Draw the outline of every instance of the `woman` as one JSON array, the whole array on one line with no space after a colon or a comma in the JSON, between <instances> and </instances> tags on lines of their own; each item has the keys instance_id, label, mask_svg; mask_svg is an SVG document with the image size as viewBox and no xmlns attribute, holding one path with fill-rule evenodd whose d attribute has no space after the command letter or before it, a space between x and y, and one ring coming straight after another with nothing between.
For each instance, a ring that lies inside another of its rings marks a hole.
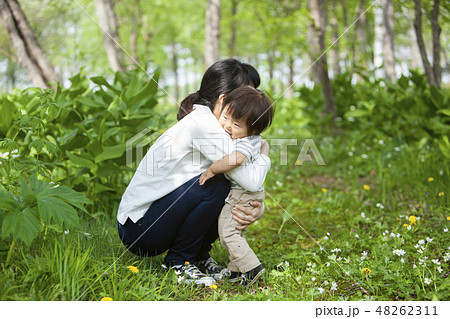
<instances>
[{"instance_id":1,"label":"woman","mask_svg":"<svg viewBox=\"0 0 450 319\"><path fill-rule=\"evenodd\" d=\"M117 214L119 236L130 251L138 255L155 256L168 250L164 263L165 267L170 267L183 276L184 282L211 285L220 274L222 269L209 255L212 243L218 238L217 219L230 188L228 180L221 174L214 177L201 187L198 182L199 176L212 163L233 151L233 143L229 135L223 130L218 121L222 104L226 95L236 88L243 85L259 86L260 80L258 73L253 67L233 59L215 62L205 73L199 90L185 98L182 102L177 116L179 122L166 131L151 147L139 165L121 200ZM254 163L234 169L226 174L244 188L252 191L261 187L270 166L270 160L263 153ZM261 217L264 209L260 202L251 202L252 208L236 206L237 211L233 213L235 220L241 224L241 230Z\"/></svg>"}]
</instances>

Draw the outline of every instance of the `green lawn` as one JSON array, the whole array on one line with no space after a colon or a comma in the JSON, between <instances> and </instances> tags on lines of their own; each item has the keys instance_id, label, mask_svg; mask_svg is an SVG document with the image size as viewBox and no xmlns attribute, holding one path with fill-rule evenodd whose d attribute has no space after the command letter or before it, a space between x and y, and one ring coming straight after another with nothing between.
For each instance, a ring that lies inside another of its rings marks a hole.
<instances>
[{"instance_id":1,"label":"green lawn","mask_svg":"<svg viewBox=\"0 0 450 319\"><path fill-rule=\"evenodd\" d=\"M321 167L313 163L295 164L301 145L289 147L288 165L281 165L275 148L272 149L272 167L266 182L266 212L264 217L246 232L247 239L267 270L258 286L247 288L220 281L216 287L197 287L177 284L176 276L160 267L163 256L142 259L126 251L117 234L114 213L97 212L94 218L85 216L79 229L69 229L68 233L42 238L27 252L17 247L11 265L6 266L3 261L0 276L0 300L99 300L105 296L117 300L429 300L433 299L448 300L450 296L449 261L450 255L448 194L450 194L448 165L443 163L435 149L394 146L392 142L371 142L370 150L352 151L345 137L328 138L315 140L326 165ZM213 257L224 266L227 261L226 253L217 241L212 252ZM127 266L137 266L138 273L131 272ZM8 247L3 250L4 259Z\"/></svg>"}]
</instances>

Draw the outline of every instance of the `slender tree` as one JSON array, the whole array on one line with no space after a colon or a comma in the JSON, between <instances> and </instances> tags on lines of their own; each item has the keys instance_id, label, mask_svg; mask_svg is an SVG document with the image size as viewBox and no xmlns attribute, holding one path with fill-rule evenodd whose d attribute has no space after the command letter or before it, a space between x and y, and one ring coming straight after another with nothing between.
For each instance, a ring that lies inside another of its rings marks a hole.
<instances>
[{"instance_id":1,"label":"slender tree","mask_svg":"<svg viewBox=\"0 0 450 319\"><path fill-rule=\"evenodd\" d=\"M394 82L396 77L395 74L395 66L394 43L394 13L393 0L383 0L382 4L383 8L383 48L384 68L386 77L389 81Z\"/></svg>"},{"instance_id":2,"label":"slender tree","mask_svg":"<svg viewBox=\"0 0 450 319\"><path fill-rule=\"evenodd\" d=\"M309 32L311 35L315 35L315 41L310 42L310 54L313 61L318 61L313 63L314 73L317 78L315 80L322 84L323 90L325 97L326 105L325 112L328 114L333 114L333 119L336 115L333 93L328 73L327 58L325 50L325 31L326 19L325 0L308 0L307 2L310 10L311 16L309 28ZM314 45L315 42L319 45Z\"/></svg>"},{"instance_id":3,"label":"slender tree","mask_svg":"<svg viewBox=\"0 0 450 319\"><path fill-rule=\"evenodd\" d=\"M206 68L216 61L220 59L220 24L221 0L208 0L206 12L205 37L205 66Z\"/></svg>"},{"instance_id":4,"label":"slender tree","mask_svg":"<svg viewBox=\"0 0 450 319\"><path fill-rule=\"evenodd\" d=\"M423 37L422 28L422 9L420 0L414 0L415 8L414 6L415 12L414 27L416 35L417 42L422 60L423 65L426 77L428 82L430 86L435 86L439 88L440 87L435 78L434 74L433 69L428 59L425 44Z\"/></svg>"},{"instance_id":5,"label":"slender tree","mask_svg":"<svg viewBox=\"0 0 450 319\"><path fill-rule=\"evenodd\" d=\"M49 83L60 81L60 78L38 42L35 35L30 26L26 17L17 0L0 0L0 14L4 23L17 56L19 62L25 69L33 85L43 88L48 87Z\"/></svg>"},{"instance_id":6,"label":"slender tree","mask_svg":"<svg viewBox=\"0 0 450 319\"><path fill-rule=\"evenodd\" d=\"M363 13L366 6L366 0L360 0L357 7L356 12L356 16L360 17L355 25L355 36L358 49L355 44L352 48L353 50L352 54L353 62L353 66L360 65L363 69L363 73L366 73L366 69L368 68L367 61L367 44L369 43L368 39L367 30L367 25L368 23L366 15ZM358 50L358 52L355 51Z\"/></svg>"},{"instance_id":7,"label":"slender tree","mask_svg":"<svg viewBox=\"0 0 450 319\"><path fill-rule=\"evenodd\" d=\"M113 71L117 71L124 72L124 63L123 65L124 58L122 50L117 44L119 41L118 29L119 25L116 16L114 12L114 6L112 0L95 0L96 9L100 24L104 32L103 38L106 51L110 66Z\"/></svg>"},{"instance_id":8,"label":"slender tree","mask_svg":"<svg viewBox=\"0 0 450 319\"><path fill-rule=\"evenodd\" d=\"M439 12L440 0L433 0L433 6L431 14L432 40L433 46L433 73L437 87L440 88L441 84L441 77L442 71L440 63L440 57L441 51L440 38L441 28L439 24Z\"/></svg>"},{"instance_id":9,"label":"slender tree","mask_svg":"<svg viewBox=\"0 0 450 319\"><path fill-rule=\"evenodd\" d=\"M378 2L378 3L374 5L373 11L374 15L374 47L373 45L374 59L373 59L375 70L375 77L379 79L384 77L385 75L382 68L383 62L383 46L384 42L383 17L383 12L382 3Z\"/></svg>"},{"instance_id":10,"label":"slender tree","mask_svg":"<svg viewBox=\"0 0 450 319\"><path fill-rule=\"evenodd\" d=\"M238 2L237 0L231 0L231 13L230 34L230 38L228 46L229 52L229 56L231 57L235 56L236 52L236 45L237 25L236 16L237 12Z\"/></svg>"},{"instance_id":11,"label":"slender tree","mask_svg":"<svg viewBox=\"0 0 450 319\"><path fill-rule=\"evenodd\" d=\"M331 34L331 42L335 44L331 47L331 56L333 75L335 78L341 72L340 63L340 46L339 42L336 42L339 37L339 32L337 14L336 15L337 9L337 0L332 0L328 3L330 3L331 16L330 20Z\"/></svg>"}]
</instances>

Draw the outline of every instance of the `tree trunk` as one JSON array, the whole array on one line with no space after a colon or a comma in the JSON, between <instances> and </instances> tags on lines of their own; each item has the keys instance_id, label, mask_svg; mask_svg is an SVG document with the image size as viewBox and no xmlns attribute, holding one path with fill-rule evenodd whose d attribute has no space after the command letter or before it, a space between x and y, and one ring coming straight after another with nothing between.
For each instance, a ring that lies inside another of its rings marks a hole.
<instances>
[{"instance_id":1,"label":"tree trunk","mask_svg":"<svg viewBox=\"0 0 450 319\"><path fill-rule=\"evenodd\" d=\"M311 19L309 28L316 36L315 42L319 43L318 47L313 45L314 51L309 53L313 56L313 67L317 64L317 71L319 76L320 82L322 85L325 98L325 113L333 115L333 121L336 116L333 93L328 73L327 59L325 51L325 33L326 19L325 0L309 0L307 1L311 14Z\"/></svg>"},{"instance_id":2,"label":"tree trunk","mask_svg":"<svg viewBox=\"0 0 450 319\"><path fill-rule=\"evenodd\" d=\"M208 68L212 64L217 61L220 57L220 22L221 0L208 0L207 8L206 12L205 45L205 68Z\"/></svg>"},{"instance_id":3,"label":"tree trunk","mask_svg":"<svg viewBox=\"0 0 450 319\"><path fill-rule=\"evenodd\" d=\"M435 81L437 88L440 88L441 80L441 75L442 71L440 63L440 55L441 51L440 38L441 29L438 22L439 14L439 0L434 0L433 4L433 8L431 14L432 37L433 49L433 73Z\"/></svg>"},{"instance_id":4,"label":"tree trunk","mask_svg":"<svg viewBox=\"0 0 450 319\"><path fill-rule=\"evenodd\" d=\"M368 66L367 63L367 47L368 43L367 34L367 18L365 14L363 15L364 10L365 6L366 0L360 0L358 5L357 12L357 17L361 17L356 23L355 28L356 40L359 46L358 54L356 54L356 45L353 54L353 58L354 64L357 64L364 69L362 73L366 74Z\"/></svg>"},{"instance_id":5,"label":"tree trunk","mask_svg":"<svg viewBox=\"0 0 450 319\"><path fill-rule=\"evenodd\" d=\"M294 82L294 64L295 60L293 55L291 52L288 57L288 67L289 71L288 80L288 85L287 96L291 98L295 97L294 96L294 90L293 86Z\"/></svg>"},{"instance_id":6,"label":"tree trunk","mask_svg":"<svg viewBox=\"0 0 450 319\"><path fill-rule=\"evenodd\" d=\"M229 51L229 55L230 57L234 57L236 53L236 41L237 27L236 18L238 2L237 0L231 0L231 17L230 32Z\"/></svg>"},{"instance_id":7,"label":"tree trunk","mask_svg":"<svg viewBox=\"0 0 450 319\"><path fill-rule=\"evenodd\" d=\"M383 40L384 36L383 27L383 12L382 3L378 2L380 3L375 4L373 8L374 18L374 45L373 49L374 53L374 61L373 61L375 69L375 78L379 79L384 78L385 75L382 68L383 62L383 46L384 42Z\"/></svg>"},{"instance_id":8,"label":"tree trunk","mask_svg":"<svg viewBox=\"0 0 450 319\"><path fill-rule=\"evenodd\" d=\"M104 43L107 55L111 69L114 71L124 72L124 68L123 59L124 61L123 53L121 49L117 43L119 43L118 28L118 22L114 12L114 9L112 0L95 0L96 9L100 24L104 33Z\"/></svg>"},{"instance_id":9,"label":"tree trunk","mask_svg":"<svg viewBox=\"0 0 450 319\"><path fill-rule=\"evenodd\" d=\"M355 43L354 39L350 39L350 30L345 33L346 42L345 51L345 55L344 59L346 71L348 71L348 66L350 62L349 60L350 58L350 53L354 51L354 47ZM347 30L348 26L347 9L346 5L345 0L340 0L340 1L342 8L342 16L344 28L344 30Z\"/></svg>"},{"instance_id":10,"label":"tree trunk","mask_svg":"<svg viewBox=\"0 0 450 319\"><path fill-rule=\"evenodd\" d=\"M394 43L394 15L393 0L383 0L383 48L384 66L386 77L390 82L394 82L396 78L395 71L395 66Z\"/></svg>"},{"instance_id":11,"label":"tree trunk","mask_svg":"<svg viewBox=\"0 0 450 319\"><path fill-rule=\"evenodd\" d=\"M17 0L0 0L0 13L18 58L19 63L24 67L33 85L43 88L47 88L50 82L61 82L60 78L56 73L53 67L38 42Z\"/></svg>"},{"instance_id":12,"label":"tree trunk","mask_svg":"<svg viewBox=\"0 0 450 319\"><path fill-rule=\"evenodd\" d=\"M178 69L178 58L176 48L176 43L173 41L171 41L172 59L172 63L174 75L174 82L175 99L177 102L178 104L179 98L179 88Z\"/></svg>"},{"instance_id":13,"label":"tree trunk","mask_svg":"<svg viewBox=\"0 0 450 319\"><path fill-rule=\"evenodd\" d=\"M437 86L434 76L434 74L430 64L428 60L427 54L422 32L422 19L421 4L420 0L414 0L415 8L415 12L414 27L416 34L417 42L421 56L424 69L427 80L430 86Z\"/></svg>"},{"instance_id":14,"label":"tree trunk","mask_svg":"<svg viewBox=\"0 0 450 319\"><path fill-rule=\"evenodd\" d=\"M329 3L331 3L331 11L332 13L330 21L331 29L331 42L334 43L331 53L332 68L333 72L333 77L336 78L338 74L342 73L341 72L340 65L340 49L339 42L335 42L338 40L339 36L339 32L338 23L336 15L337 8L336 5L336 1L338 0L333 0Z\"/></svg>"},{"instance_id":15,"label":"tree trunk","mask_svg":"<svg viewBox=\"0 0 450 319\"><path fill-rule=\"evenodd\" d=\"M130 45L130 53L134 61L133 62L140 65L141 63L140 57L139 57L137 48L139 35L141 32L143 23L142 18L143 15L140 0L135 0L134 7L132 11L131 18L131 24Z\"/></svg>"}]
</instances>

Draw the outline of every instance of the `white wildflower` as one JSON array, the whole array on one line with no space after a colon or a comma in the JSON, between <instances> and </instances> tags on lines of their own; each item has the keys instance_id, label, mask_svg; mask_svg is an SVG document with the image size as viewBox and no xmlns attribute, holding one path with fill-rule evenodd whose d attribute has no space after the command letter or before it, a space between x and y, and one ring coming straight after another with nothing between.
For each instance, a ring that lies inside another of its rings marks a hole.
<instances>
[{"instance_id":1,"label":"white wildflower","mask_svg":"<svg viewBox=\"0 0 450 319\"><path fill-rule=\"evenodd\" d=\"M398 256L403 256L407 253L402 249L397 249L393 251L393 255L394 254Z\"/></svg>"},{"instance_id":2,"label":"white wildflower","mask_svg":"<svg viewBox=\"0 0 450 319\"><path fill-rule=\"evenodd\" d=\"M400 263L405 263L405 259L403 258L402 257L400 261L402 262Z\"/></svg>"},{"instance_id":3,"label":"white wildflower","mask_svg":"<svg viewBox=\"0 0 450 319\"><path fill-rule=\"evenodd\" d=\"M431 243L433 240L432 238L426 237L426 241Z\"/></svg>"},{"instance_id":4,"label":"white wildflower","mask_svg":"<svg viewBox=\"0 0 450 319\"><path fill-rule=\"evenodd\" d=\"M438 259L433 259L432 262L437 265L440 265L441 264Z\"/></svg>"},{"instance_id":5,"label":"white wildflower","mask_svg":"<svg viewBox=\"0 0 450 319\"><path fill-rule=\"evenodd\" d=\"M324 289L319 287L318 289L320 294L324 293L325 290Z\"/></svg>"},{"instance_id":6,"label":"white wildflower","mask_svg":"<svg viewBox=\"0 0 450 319\"><path fill-rule=\"evenodd\" d=\"M440 274L442 271L443 271L441 266L438 266L437 269Z\"/></svg>"},{"instance_id":7,"label":"white wildflower","mask_svg":"<svg viewBox=\"0 0 450 319\"><path fill-rule=\"evenodd\" d=\"M364 218L366 217L364 212L361 212L361 217Z\"/></svg>"},{"instance_id":8,"label":"white wildflower","mask_svg":"<svg viewBox=\"0 0 450 319\"><path fill-rule=\"evenodd\" d=\"M355 234L355 238L359 238L359 235L357 234Z\"/></svg>"},{"instance_id":9,"label":"white wildflower","mask_svg":"<svg viewBox=\"0 0 450 319\"><path fill-rule=\"evenodd\" d=\"M311 279L314 283L316 279L317 278L313 277Z\"/></svg>"},{"instance_id":10,"label":"white wildflower","mask_svg":"<svg viewBox=\"0 0 450 319\"><path fill-rule=\"evenodd\" d=\"M336 282L332 282L330 290L335 291L336 291L338 286Z\"/></svg>"},{"instance_id":11,"label":"white wildflower","mask_svg":"<svg viewBox=\"0 0 450 319\"><path fill-rule=\"evenodd\" d=\"M417 242L421 245L424 245L425 243L425 241L423 240L419 240L419 242Z\"/></svg>"},{"instance_id":12,"label":"white wildflower","mask_svg":"<svg viewBox=\"0 0 450 319\"><path fill-rule=\"evenodd\" d=\"M424 278L424 283L428 285L429 284L433 281L432 280L428 278Z\"/></svg>"},{"instance_id":13,"label":"white wildflower","mask_svg":"<svg viewBox=\"0 0 450 319\"><path fill-rule=\"evenodd\" d=\"M377 203L376 206L377 208L384 209L384 207L381 203Z\"/></svg>"},{"instance_id":14,"label":"white wildflower","mask_svg":"<svg viewBox=\"0 0 450 319\"><path fill-rule=\"evenodd\" d=\"M284 186L283 185L280 181L276 181L276 183L275 184L280 187Z\"/></svg>"},{"instance_id":15,"label":"white wildflower","mask_svg":"<svg viewBox=\"0 0 450 319\"><path fill-rule=\"evenodd\" d=\"M444 233L445 232L448 232L448 228L443 228Z\"/></svg>"}]
</instances>

